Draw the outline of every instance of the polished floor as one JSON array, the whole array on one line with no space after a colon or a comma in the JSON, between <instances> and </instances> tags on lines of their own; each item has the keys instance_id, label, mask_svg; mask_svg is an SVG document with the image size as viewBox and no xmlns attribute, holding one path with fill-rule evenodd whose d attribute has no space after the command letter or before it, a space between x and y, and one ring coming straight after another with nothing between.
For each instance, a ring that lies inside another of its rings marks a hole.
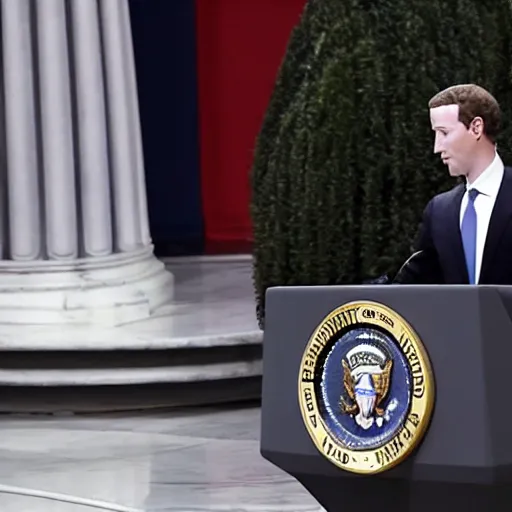
<instances>
[{"instance_id":1,"label":"polished floor","mask_svg":"<svg viewBox=\"0 0 512 512\"><path fill-rule=\"evenodd\" d=\"M97 510L129 512L318 512L319 505L298 483L262 458L259 452L260 410L258 404L240 404L231 406L88 415L0 415L0 512L85 512ZM131 337L123 337L123 343L141 348L216 344L221 337L224 344L239 344L261 336L256 323L251 278L251 260L246 258L200 259L172 259L167 262L176 279L176 293L172 316L152 319L140 325ZM40 346L57 340L35 331ZM84 348L99 341L91 331L88 338L81 338ZM76 404L77 396L71 396L68 402ZM47 378L39 386L49 383ZM24 401L35 400L29 396Z\"/></svg>"},{"instance_id":2,"label":"polished floor","mask_svg":"<svg viewBox=\"0 0 512 512\"><path fill-rule=\"evenodd\" d=\"M256 403L236 406L177 410L163 412L60 417L44 416L5 416L0 419L0 512L84 512L96 510L154 512L319 512L319 505L298 483L262 458L259 452L259 432L260 410Z\"/></svg>"}]
</instances>

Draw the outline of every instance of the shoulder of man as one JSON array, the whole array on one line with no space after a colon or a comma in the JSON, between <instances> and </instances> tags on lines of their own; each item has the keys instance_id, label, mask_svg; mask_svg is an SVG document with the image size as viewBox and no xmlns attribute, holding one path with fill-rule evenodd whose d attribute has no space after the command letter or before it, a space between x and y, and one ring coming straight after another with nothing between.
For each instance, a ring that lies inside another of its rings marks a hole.
<instances>
[{"instance_id":1,"label":"shoulder of man","mask_svg":"<svg viewBox=\"0 0 512 512\"><path fill-rule=\"evenodd\" d=\"M465 187L464 183L459 183L453 187L449 190L438 194L432 198L427 206L427 209L431 209L431 208L449 204L457 198L463 191Z\"/></svg>"}]
</instances>

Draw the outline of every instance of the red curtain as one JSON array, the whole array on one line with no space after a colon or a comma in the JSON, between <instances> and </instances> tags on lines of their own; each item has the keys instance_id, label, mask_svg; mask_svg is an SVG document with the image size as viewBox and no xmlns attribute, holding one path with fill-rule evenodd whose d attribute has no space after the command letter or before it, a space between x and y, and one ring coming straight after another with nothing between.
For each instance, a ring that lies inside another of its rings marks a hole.
<instances>
[{"instance_id":1,"label":"red curtain","mask_svg":"<svg viewBox=\"0 0 512 512\"><path fill-rule=\"evenodd\" d=\"M196 0L200 140L201 182L206 244L228 242L249 242L253 239L249 212L250 190L249 174L252 163L255 142L292 29L299 20L306 0Z\"/></svg>"}]
</instances>

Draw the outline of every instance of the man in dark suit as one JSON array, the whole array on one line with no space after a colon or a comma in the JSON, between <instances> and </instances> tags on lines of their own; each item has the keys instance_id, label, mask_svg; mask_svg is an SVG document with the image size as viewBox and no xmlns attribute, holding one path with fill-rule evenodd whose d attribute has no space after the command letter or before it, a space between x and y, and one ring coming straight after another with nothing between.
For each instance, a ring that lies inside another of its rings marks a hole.
<instances>
[{"instance_id":1,"label":"man in dark suit","mask_svg":"<svg viewBox=\"0 0 512 512\"><path fill-rule=\"evenodd\" d=\"M402 268L394 282L405 284L512 284L512 169L505 167L496 149L496 140L500 127L500 109L496 100L489 92L478 86L470 84L453 86L437 94L429 102L431 124L435 135L434 152L439 154L452 176L463 177L464 182L447 192L434 197L427 205L415 250L417 251Z\"/></svg>"}]
</instances>

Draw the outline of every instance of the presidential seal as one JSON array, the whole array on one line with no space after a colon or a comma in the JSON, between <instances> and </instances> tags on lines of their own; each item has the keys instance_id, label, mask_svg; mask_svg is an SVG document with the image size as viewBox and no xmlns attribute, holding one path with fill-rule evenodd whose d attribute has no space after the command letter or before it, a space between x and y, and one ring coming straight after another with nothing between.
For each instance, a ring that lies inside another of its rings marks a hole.
<instances>
[{"instance_id":1,"label":"presidential seal","mask_svg":"<svg viewBox=\"0 0 512 512\"><path fill-rule=\"evenodd\" d=\"M386 306L371 302L354 302L342 306L331 312L316 329L307 345L301 362L299 378L299 399L303 420L316 447L330 462L345 470L362 474L375 474L391 468L406 458L415 448L427 429L434 402L434 382L429 359L421 341L410 325L403 318Z\"/></svg>"}]
</instances>

